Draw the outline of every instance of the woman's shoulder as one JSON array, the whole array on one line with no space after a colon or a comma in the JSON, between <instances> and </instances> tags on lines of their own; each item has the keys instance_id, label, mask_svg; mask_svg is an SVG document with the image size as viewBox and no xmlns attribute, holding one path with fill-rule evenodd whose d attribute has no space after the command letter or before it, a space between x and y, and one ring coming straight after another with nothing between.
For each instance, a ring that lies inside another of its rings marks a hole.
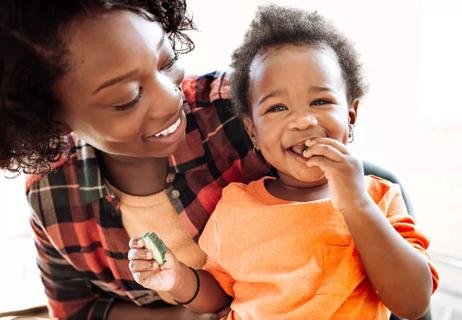
<instances>
[{"instance_id":1,"label":"woman's shoulder","mask_svg":"<svg viewBox=\"0 0 462 320\"><path fill-rule=\"evenodd\" d=\"M66 138L70 148L67 154L62 156L58 162L52 164L51 170L47 174L39 175L28 175L26 178L26 194L30 205L33 211L38 214L54 212L60 208L66 208L83 206L107 195L107 190L101 175L95 153L95 149L73 134L69 134Z\"/></svg>"},{"instance_id":2,"label":"woman's shoulder","mask_svg":"<svg viewBox=\"0 0 462 320\"><path fill-rule=\"evenodd\" d=\"M197 76L190 76L186 77L182 84L182 88L185 99L185 109L186 113L191 114L201 126L208 127L214 124L218 125L223 124L231 119L236 118L236 113L233 108L230 98L230 90L229 77L227 72L219 71L216 71Z\"/></svg>"},{"instance_id":3,"label":"woman's shoulder","mask_svg":"<svg viewBox=\"0 0 462 320\"><path fill-rule=\"evenodd\" d=\"M95 149L88 145L82 140L80 140L75 134L71 133L63 137L68 146L68 152L62 154L59 160L50 164L50 170L45 174L30 174L26 175L26 192L28 192L32 189L35 189L40 184L42 180L47 180L60 172L73 168L75 164L72 160L77 157L82 158L82 157L89 158L88 151L82 154L81 150L87 148ZM93 158L94 156L94 150L93 152Z\"/></svg>"},{"instance_id":4,"label":"woman's shoulder","mask_svg":"<svg viewBox=\"0 0 462 320\"><path fill-rule=\"evenodd\" d=\"M65 143L67 143L69 147L70 152L62 154L58 161L51 163L49 172L45 174L26 174L26 191L27 193L36 188L40 184L42 180L47 180L48 176L54 172L61 170L63 166L68 165L70 157L72 156L71 151L76 144L78 139L74 134L70 134L64 137Z\"/></svg>"},{"instance_id":5,"label":"woman's shoulder","mask_svg":"<svg viewBox=\"0 0 462 320\"><path fill-rule=\"evenodd\" d=\"M229 72L223 71L214 71L200 75L194 75L186 76L182 84L182 89L186 99L191 106L191 108L200 107L205 104L209 104L219 100L225 100L230 99L230 91Z\"/></svg>"}]
</instances>

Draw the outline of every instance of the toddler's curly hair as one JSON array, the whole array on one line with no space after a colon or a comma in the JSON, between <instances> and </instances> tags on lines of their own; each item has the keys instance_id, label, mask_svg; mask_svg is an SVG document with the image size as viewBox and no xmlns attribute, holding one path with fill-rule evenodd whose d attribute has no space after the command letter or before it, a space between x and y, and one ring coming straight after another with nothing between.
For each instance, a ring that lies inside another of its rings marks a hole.
<instances>
[{"instance_id":1,"label":"toddler's curly hair","mask_svg":"<svg viewBox=\"0 0 462 320\"><path fill-rule=\"evenodd\" d=\"M337 56L347 88L347 98L349 103L363 95L366 89L361 72L361 66L357 54L349 40L345 37L331 24L316 12L309 12L299 9L271 5L259 7L241 46L233 52L231 66L233 70L231 77L232 96L238 113L251 116L249 74L252 63L256 57L265 53L269 50L282 47L286 45L315 46L331 48Z\"/></svg>"}]
</instances>

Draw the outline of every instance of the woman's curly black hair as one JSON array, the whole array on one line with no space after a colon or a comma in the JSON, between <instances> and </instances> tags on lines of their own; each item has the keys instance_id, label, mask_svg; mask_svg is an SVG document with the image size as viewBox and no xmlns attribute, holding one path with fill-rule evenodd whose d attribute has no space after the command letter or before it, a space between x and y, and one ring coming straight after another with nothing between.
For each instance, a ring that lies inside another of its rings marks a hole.
<instances>
[{"instance_id":1,"label":"woman's curly black hair","mask_svg":"<svg viewBox=\"0 0 462 320\"><path fill-rule=\"evenodd\" d=\"M233 52L231 66L234 70L231 76L232 97L238 113L251 116L249 74L252 63L256 57L265 53L269 50L287 45L310 45L331 48L337 56L347 88L347 98L349 103L363 95L366 89L366 85L363 81L358 56L351 43L331 24L316 12L308 12L300 9L290 8L273 5L260 7L245 36L243 44Z\"/></svg>"},{"instance_id":2,"label":"woman's curly black hair","mask_svg":"<svg viewBox=\"0 0 462 320\"><path fill-rule=\"evenodd\" d=\"M52 163L58 161L68 150L68 146L60 131L60 125L55 119L55 115L61 104L53 93L52 88L55 82L69 71L68 58L64 36L67 27L79 17L92 15L113 9L127 9L133 11L151 21L159 22L168 35L176 53L185 53L193 50L194 44L184 32L195 28L187 12L186 0L12 0L1 0L0 6L0 168L15 173L21 172L38 174L48 172Z\"/></svg>"}]
</instances>

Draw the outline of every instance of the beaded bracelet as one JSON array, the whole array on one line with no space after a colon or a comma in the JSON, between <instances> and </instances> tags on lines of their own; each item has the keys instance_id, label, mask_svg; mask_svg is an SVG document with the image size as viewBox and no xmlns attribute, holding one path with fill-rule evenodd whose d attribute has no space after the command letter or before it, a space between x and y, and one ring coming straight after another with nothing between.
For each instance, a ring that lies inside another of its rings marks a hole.
<instances>
[{"instance_id":1,"label":"beaded bracelet","mask_svg":"<svg viewBox=\"0 0 462 320\"><path fill-rule=\"evenodd\" d=\"M190 267L189 267L193 272L195 276L196 280L196 289L192 297L192 298L187 301L183 302L181 302L175 299L173 300L179 305L186 305L191 303L197 296L200 290L200 280L199 276L197 272L194 268Z\"/></svg>"}]
</instances>

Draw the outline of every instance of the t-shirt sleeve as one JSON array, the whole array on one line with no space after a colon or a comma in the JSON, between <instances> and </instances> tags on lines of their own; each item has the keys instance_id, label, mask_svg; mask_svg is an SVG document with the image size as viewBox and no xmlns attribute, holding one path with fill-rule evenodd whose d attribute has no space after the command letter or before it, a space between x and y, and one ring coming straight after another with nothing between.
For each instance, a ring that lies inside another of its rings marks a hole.
<instances>
[{"instance_id":1,"label":"t-shirt sleeve","mask_svg":"<svg viewBox=\"0 0 462 320\"><path fill-rule=\"evenodd\" d=\"M408 214L403 197L402 196L399 188L397 185L393 185L387 193L379 206L382 206L387 215L387 218L397 232L413 246L418 252L424 256L427 261L431 271L433 282L433 292L438 288L439 276L426 250L427 250L430 242L428 238L419 230L416 227L414 219Z\"/></svg>"},{"instance_id":2,"label":"t-shirt sleeve","mask_svg":"<svg viewBox=\"0 0 462 320\"><path fill-rule=\"evenodd\" d=\"M203 269L208 272L216 279L219 284L223 289L229 296L234 297L234 291L233 289L234 281L230 275L220 264L220 241L217 222L215 218L216 214L214 213L210 219L205 227L199 240L199 244L201 248L207 255L207 259Z\"/></svg>"}]
</instances>

